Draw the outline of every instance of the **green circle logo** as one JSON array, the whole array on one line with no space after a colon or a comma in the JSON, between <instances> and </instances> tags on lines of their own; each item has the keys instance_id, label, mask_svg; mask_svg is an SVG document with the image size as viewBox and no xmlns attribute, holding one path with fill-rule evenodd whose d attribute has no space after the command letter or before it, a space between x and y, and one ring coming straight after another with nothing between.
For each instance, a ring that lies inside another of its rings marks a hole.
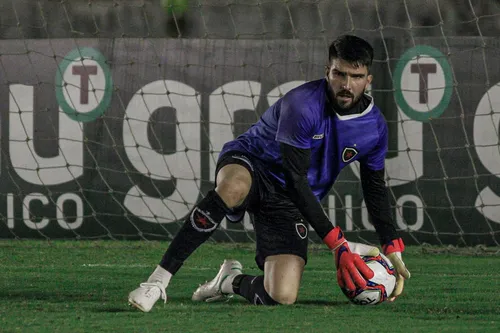
<instances>
[{"instance_id":1,"label":"green circle logo","mask_svg":"<svg viewBox=\"0 0 500 333\"><path fill-rule=\"evenodd\" d=\"M434 118L438 118L447 108L451 100L453 83L451 68L445 56L438 50L430 46L423 45L419 45L408 50L403 54L397 64L394 74L395 99L397 104L406 115L412 119L423 122L426 122Z\"/></svg>"},{"instance_id":2,"label":"green circle logo","mask_svg":"<svg viewBox=\"0 0 500 333\"><path fill-rule=\"evenodd\" d=\"M103 55L98 51L92 48L78 48L68 53L58 67L55 80L55 88L56 98L62 110L72 119L79 122L89 122L98 118L106 111L110 104L112 95L113 84L110 70Z\"/></svg>"}]
</instances>

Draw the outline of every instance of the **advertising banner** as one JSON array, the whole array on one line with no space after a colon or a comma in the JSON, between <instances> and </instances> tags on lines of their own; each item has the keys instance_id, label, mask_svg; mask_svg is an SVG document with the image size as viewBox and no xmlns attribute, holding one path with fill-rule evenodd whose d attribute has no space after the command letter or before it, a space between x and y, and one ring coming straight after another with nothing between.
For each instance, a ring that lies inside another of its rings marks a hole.
<instances>
[{"instance_id":1,"label":"advertising banner","mask_svg":"<svg viewBox=\"0 0 500 333\"><path fill-rule=\"evenodd\" d=\"M214 184L215 163L222 145L247 129L271 105L288 91L304 82L323 77L328 53L324 40L297 40L121 39L63 39L59 40L0 40L0 105L1 109L0 238L60 238L171 239L192 207ZM500 237L500 84L500 69L497 63L500 40L490 39L486 49L480 39L449 39L418 38L411 40L371 40L376 50L372 72L374 79L370 92L389 123L390 143L386 169L395 222L408 243L455 244L459 245L498 244ZM332 222L342 227L350 239L377 240L363 201L357 163L353 163L342 172L323 205ZM249 241L254 239L251 218L248 214L240 225L223 222L213 239L221 241Z\"/></svg>"}]
</instances>

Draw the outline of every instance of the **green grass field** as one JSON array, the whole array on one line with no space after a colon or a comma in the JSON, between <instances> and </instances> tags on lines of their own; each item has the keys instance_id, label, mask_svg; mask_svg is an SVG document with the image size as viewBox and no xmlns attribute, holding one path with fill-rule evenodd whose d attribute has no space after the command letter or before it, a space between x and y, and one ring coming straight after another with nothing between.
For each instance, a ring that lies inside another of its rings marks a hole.
<instances>
[{"instance_id":1,"label":"green grass field","mask_svg":"<svg viewBox=\"0 0 500 333\"><path fill-rule=\"evenodd\" d=\"M245 300L236 297L226 303L199 304L191 302L190 297L197 285L214 276L223 258L236 258L243 263L246 273L259 273L254 262L253 245L206 244L195 253L173 279L167 291L169 302L159 304L149 313L142 313L128 306L126 295L148 276L161 257L167 244L159 242L73 241L38 242L34 241L0 241L1 288L0 293L0 332L274 332L500 332L500 305L498 292L500 285L500 255L468 256L457 254L429 254L416 247L408 249L405 259L413 278L407 282L404 295L395 302L368 307L358 306L349 303L336 285L332 255L322 248L311 250L297 304L290 306L264 307L247 304Z\"/></svg>"}]
</instances>

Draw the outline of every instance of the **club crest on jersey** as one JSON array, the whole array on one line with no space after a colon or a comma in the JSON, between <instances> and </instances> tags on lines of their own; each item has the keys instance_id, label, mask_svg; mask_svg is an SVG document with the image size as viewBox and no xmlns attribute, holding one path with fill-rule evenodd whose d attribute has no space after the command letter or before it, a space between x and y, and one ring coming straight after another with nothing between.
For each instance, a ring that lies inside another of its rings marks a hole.
<instances>
[{"instance_id":1,"label":"club crest on jersey","mask_svg":"<svg viewBox=\"0 0 500 333\"><path fill-rule=\"evenodd\" d=\"M306 226L302 223L296 223L295 226L297 233L301 239L305 239L307 236L308 231Z\"/></svg>"},{"instance_id":2,"label":"club crest on jersey","mask_svg":"<svg viewBox=\"0 0 500 333\"><path fill-rule=\"evenodd\" d=\"M345 147L342 153L342 161L346 163L350 162L358 153L357 149L352 147Z\"/></svg>"},{"instance_id":3,"label":"club crest on jersey","mask_svg":"<svg viewBox=\"0 0 500 333\"><path fill-rule=\"evenodd\" d=\"M194 229L201 232L210 232L216 229L217 225L211 218L207 213L197 208L195 208L192 212L190 217L191 223Z\"/></svg>"}]
</instances>

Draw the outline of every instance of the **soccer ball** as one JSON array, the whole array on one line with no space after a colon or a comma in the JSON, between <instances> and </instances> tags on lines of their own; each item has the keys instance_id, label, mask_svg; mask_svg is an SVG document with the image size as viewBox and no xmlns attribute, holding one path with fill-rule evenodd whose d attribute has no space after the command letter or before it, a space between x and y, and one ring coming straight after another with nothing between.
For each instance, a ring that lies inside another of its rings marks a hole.
<instances>
[{"instance_id":1,"label":"soccer ball","mask_svg":"<svg viewBox=\"0 0 500 333\"><path fill-rule=\"evenodd\" d=\"M382 254L375 256L360 256L374 273L374 277L368 281L368 283L366 287L362 289L361 288L351 291L341 288L343 292L352 303L359 305L374 305L382 303L390 296L394 289L396 282L396 273L392 264L389 259Z\"/></svg>"}]
</instances>

